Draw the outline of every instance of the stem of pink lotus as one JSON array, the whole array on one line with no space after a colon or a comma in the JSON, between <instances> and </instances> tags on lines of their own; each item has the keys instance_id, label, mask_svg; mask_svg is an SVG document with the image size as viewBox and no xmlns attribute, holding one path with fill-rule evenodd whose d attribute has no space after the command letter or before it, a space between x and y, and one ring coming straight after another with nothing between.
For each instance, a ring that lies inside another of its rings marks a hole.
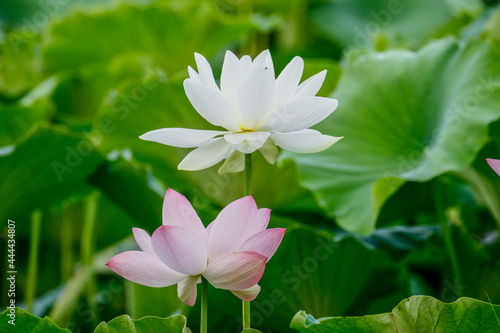
<instances>
[{"instance_id":1,"label":"stem of pink lotus","mask_svg":"<svg viewBox=\"0 0 500 333\"><path fill-rule=\"evenodd\" d=\"M35 296L36 292L37 280L38 262L40 249L40 238L41 228L42 214L40 210L37 210L32 213L31 218L30 243L28 265L27 279L26 294L25 293L27 309L30 314L33 310L33 303Z\"/></svg>"},{"instance_id":2,"label":"stem of pink lotus","mask_svg":"<svg viewBox=\"0 0 500 333\"><path fill-rule=\"evenodd\" d=\"M245 159L244 182L244 196L251 195L251 186L252 178L251 180L252 168L252 154L245 154ZM251 328L250 311L250 302L242 300L242 305L243 325L243 329L247 329Z\"/></svg>"},{"instance_id":3,"label":"stem of pink lotus","mask_svg":"<svg viewBox=\"0 0 500 333\"><path fill-rule=\"evenodd\" d=\"M202 279L202 283L201 304L201 316L200 333L207 333L207 324L208 312L207 314L208 303L207 298L208 300L208 282L203 276Z\"/></svg>"}]
</instances>

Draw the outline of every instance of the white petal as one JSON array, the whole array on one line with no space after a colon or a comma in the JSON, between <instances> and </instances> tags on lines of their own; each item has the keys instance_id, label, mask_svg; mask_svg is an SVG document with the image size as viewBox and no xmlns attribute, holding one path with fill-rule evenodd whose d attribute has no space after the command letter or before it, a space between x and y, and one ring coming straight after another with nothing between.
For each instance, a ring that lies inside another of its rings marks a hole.
<instances>
[{"instance_id":1,"label":"white petal","mask_svg":"<svg viewBox=\"0 0 500 333\"><path fill-rule=\"evenodd\" d=\"M201 170L212 166L216 164L227 157L229 152L231 151L231 147L224 138L215 138L207 143L192 151L182 160L178 167L179 170L185 170L192 171Z\"/></svg>"},{"instance_id":2,"label":"white petal","mask_svg":"<svg viewBox=\"0 0 500 333\"><path fill-rule=\"evenodd\" d=\"M178 128L166 128L162 129L154 130L141 135L139 138L143 140L152 141L171 146L185 148L191 148L198 147L208 142L216 136L229 133L226 131L201 130Z\"/></svg>"},{"instance_id":3,"label":"white petal","mask_svg":"<svg viewBox=\"0 0 500 333\"><path fill-rule=\"evenodd\" d=\"M195 276L189 276L183 280L178 283L178 296L186 305L192 306L195 304L197 296L197 284L200 279L200 275Z\"/></svg>"},{"instance_id":4,"label":"white petal","mask_svg":"<svg viewBox=\"0 0 500 333\"><path fill-rule=\"evenodd\" d=\"M264 64L257 64L250 72L241 83L236 92L236 104L238 111L240 121L244 128L245 129L254 129L259 125L269 110L274 100L275 83L274 74L270 67Z\"/></svg>"},{"instance_id":5,"label":"white petal","mask_svg":"<svg viewBox=\"0 0 500 333\"><path fill-rule=\"evenodd\" d=\"M302 97L315 96L320 89L325 79L327 71L325 69L319 73L309 78L300 84L297 89L293 98L293 101Z\"/></svg>"},{"instance_id":6,"label":"white petal","mask_svg":"<svg viewBox=\"0 0 500 333\"><path fill-rule=\"evenodd\" d=\"M276 145L272 139L268 139L265 143L259 150L268 163L274 165L279 154L279 151Z\"/></svg>"},{"instance_id":7,"label":"white petal","mask_svg":"<svg viewBox=\"0 0 500 333\"><path fill-rule=\"evenodd\" d=\"M227 142L235 149L245 154L249 154L262 147L270 135L270 132L245 132L241 133L226 134L224 137Z\"/></svg>"},{"instance_id":8,"label":"white petal","mask_svg":"<svg viewBox=\"0 0 500 333\"><path fill-rule=\"evenodd\" d=\"M190 66L188 66L188 73L190 78L199 83L203 83L199 74Z\"/></svg>"},{"instance_id":9,"label":"white petal","mask_svg":"<svg viewBox=\"0 0 500 333\"><path fill-rule=\"evenodd\" d=\"M240 65L240 61L232 52L228 50L226 52L223 64L220 82L221 84L221 92L223 96L227 99L229 103L233 105L235 102L235 98L236 90L242 80L244 75L243 70Z\"/></svg>"},{"instance_id":10,"label":"white petal","mask_svg":"<svg viewBox=\"0 0 500 333\"><path fill-rule=\"evenodd\" d=\"M234 151L230 153L230 155L219 169L218 172L219 174L228 173L235 173L243 171L245 167L245 154L239 151L233 149Z\"/></svg>"},{"instance_id":11,"label":"white petal","mask_svg":"<svg viewBox=\"0 0 500 333\"><path fill-rule=\"evenodd\" d=\"M186 79L184 82L184 88L187 96L193 106L200 115L213 125L221 126L229 130L239 130L239 123L235 112L229 103L224 98L218 89L213 88L197 82L192 79Z\"/></svg>"},{"instance_id":12,"label":"white petal","mask_svg":"<svg viewBox=\"0 0 500 333\"><path fill-rule=\"evenodd\" d=\"M139 284L152 287L165 287L175 284L184 279L186 275L176 272L164 264L155 254L139 251L127 251L119 254L110 259L106 265L115 272L126 279Z\"/></svg>"},{"instance_id":13,"label":"white petal","mask_svg":"<svg viewBox=\"0 0 500 333\"><path fill-rule=\"evenodd\" d=\"M257 284L249 288L242 290L233 290L231 291L234 295L243 300L248 301L253 301L261 291L261 287Z\"/></svg>"},{"instance_id":14,"label":"white petal","mask_svg":"<svg viewBox=\"0 0 500 333\"><path fill-rule=\"evenodd\" d=\"M289 102L296 91L298 85L302 76L303 71L304 67L304 62L301 57L296 56L292 60L284 69L276 80L276 91L275 96L274 107L280 107L285 104Z\"/></svg>"},{"instance_id":15,"label":"white petal","mask_svg":"<svg viewBox=\"0 0 500 333\"><path fill-rule=\"evenodd\" d=\"M202 83L210 87L214 88L218 90L219 88L216 83L213 74L210 64L208 62L205 57L200 54L196 53L195 54L195 59L200 77Z\"/></svg>"},{"instance_id":16,"label":"white petal","mask_svg":"<svg viewBox=\"0 0 500 333\"><path fill-rule=\"evenodd\" d=\"M320 132L310 129L307 129L288 133L275 133L271 135L271 138L277 145L286 150L299 153L313 153L323 151L341 139L343 137L335 137L321 134Z\"/></svg>"},{"instance_id":17,"label":"white petal","mask_svg":"<svg viewBox=\"0 0 500 333\"><path fill-rule=\"evenodd\" d=\"M245 77L248 72L252 69L252 60L250 56L246 55L244 55L240 60L240 66L242 73L242 77Z\"/></svg>"},{"instance_id":18,"label":"white petal","mask_svg":"<svg viewBox=\"0 0 500 333\"><path fill-rule=\"evenodd\" d=\"M324 119L332 113L336 108L338 104L337 100L323 97L302 97L283 106L267 118L259 128L262 130L274 130L280 132L291 132L305 129L316 124Z\"/></svg>"},{"instance_id":19,"label":"white petal","mask_svg":"<svg viewBox=\"0 0 500 333\"><path fill-rule=\"evenodd\" d=\"M266 65L272 70L273 75L274 77L274 68L272 58L269 50L264 50L254 59L253 64L254 66L262 63Z\"/></svg>"}]
</instances>

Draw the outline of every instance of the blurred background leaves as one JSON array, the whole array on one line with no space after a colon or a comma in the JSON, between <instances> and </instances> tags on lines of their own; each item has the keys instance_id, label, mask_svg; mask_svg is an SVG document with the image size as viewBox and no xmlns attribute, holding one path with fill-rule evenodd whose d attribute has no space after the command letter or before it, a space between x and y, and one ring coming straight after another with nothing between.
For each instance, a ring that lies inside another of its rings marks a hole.
<instances>
[{"instance_id":1,"label":"blurred background leaves","mask_svg":"<svg viewBox=\"0 0 500 333\"><path fill-rule=\"evenodd\" d=\"M290 332L289 323L300 309L318 317L388 313L403 299L415 295L430 295L448 303L463 295L500 303L500 179L483 160L500 156L500 8L497 1L460 0L418 1L379 0L370 2L335 0L252 1L248 0L183 1L137 0L131 1L11 0L0 3L0 182L1 218L16 220L18 304L39 316L50 315L58 325L72 330L91 331L99 324L127 312L131 318L185 314L193 331L197 332L199 304L191 309L178 301L174 287L153 289L126 282L103 266L117 252L137 248L130 236L133 226L153 232L161 223L161 205L166 189L171 187L188 197L206 225L211 222L224 205L242 196L242 174L217 175L217 167L197 172L178 171L176 167L188 151L139 140L138 135L163 127L212 128L191 106L181 87L189 66L194 66L194 51L207 56L218 79L225 50L254 56L269 47L278 73L297 54L305 59L304 79L326 68L329 74L319 94L339 99L339 109L318 127L323 133L346 138L322 153L307 155L283 153L277 166L268 165L261 156L254 156L253 194L259 206L273 208L271 226L288 228L284 241L262 279L262 292L253 304L253 326L265 332ZM210 331L235 332L241 324L239 302L230 292L210 289ZM38 267L31 266L28 253L37 224L31 213L41 212L40 247L31 250L39 259ZM6 284L2 282L1 305L7 305ZM4 236L0 255L7 258Z\"/></svg>"}]
</instances>

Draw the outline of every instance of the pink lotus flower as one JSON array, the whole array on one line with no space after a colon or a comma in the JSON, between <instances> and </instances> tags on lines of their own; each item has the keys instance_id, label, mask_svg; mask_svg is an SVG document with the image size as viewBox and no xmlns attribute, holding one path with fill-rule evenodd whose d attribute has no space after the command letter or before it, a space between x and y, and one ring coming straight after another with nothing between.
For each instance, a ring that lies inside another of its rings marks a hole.
<instances>
[{"instance_id":1,"label":"pink lotus flower","mask_svg":"<svg viewBox=\"0 0 500 333\"><path fill-rule=\"evenodd\" d=\"M152 287L164 287L177 284L179 298L185 303L191 306L195 303L197 295L197 285L203 276L216 288L230 290L240 299L251 301L259 294L261 288L257 284L263 275L266 263L274 254L282 240L285 230L280 228L266 229L270 218L270 208L258 209L253 198L248 196L235 201L224 208L217 217L206 229L188 200L182 195L173 190L169 189L166 194L163 206L163 224L150 236L145 230L133 228L134 237L142 251L127 251L114 256L106 265L115 272L123 277L136 283Z\"/></svg>"},{"instance_id":2,"label":"pink lotus flower","mask_svg":"<svg viewBox=\"0 0 500 333\"><path fill-rule=\"evenodd\" d=\"M490 167L500 176L500 160L487 158L486 160Z\"/></svg>"}]
</instances>

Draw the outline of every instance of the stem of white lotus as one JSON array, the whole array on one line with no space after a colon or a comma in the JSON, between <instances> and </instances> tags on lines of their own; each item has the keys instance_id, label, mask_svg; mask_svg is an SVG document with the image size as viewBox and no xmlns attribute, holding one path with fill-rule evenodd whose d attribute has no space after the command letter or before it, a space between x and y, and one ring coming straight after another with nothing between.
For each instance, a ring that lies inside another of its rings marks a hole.
<instances>
[{"instance_id":1,"label":"stem of white lotus","mask_svg":"<svg viewBox=\"0 0 500 333\"><path fill-rule=\"evenodd\" d=\"M255 31L251 31L243 37L240 49L241 53L251 55L252 57L255 56L256 46L256 39L257 35ZM239 16L243 19L249 19L253 13L253 0L243 0L245 1L240 1L237 7L238 16Z\"/></svg>"},{"instance_id":2,"label":"stem of white lotus","mask_svg":"<svg viewBox=\"0 0 500 333\"><path fill-rule=\"evenodd\" d=\"M201 316L200 333L207 333L207 322L208 314L207 310L208 306L207 302L208 296L208 282L203 276L202 279L202 284L201 305Z\"/></svg>"},{"instance_id":3,"label":"stem of white lotus","mask_svg":"<svg viewBox=\"0 0 500 333\"><path fill-rule=\"evenodd\" d=\"M252 154L245 154L245 159L244 182L244 196L251 195L251 184L252 178L251 180L252 168ZM242 300L242 307L243 329L247 329L251 328L250 311L250 302Z\"/></svg>"},{"instance_id":4,"label":"stem of white lotus","mask_svg":"<svg viewBox=\"0 0 500 333\"><path fill-rule=\"evenodd\" d=\"M32 313L33 309L33 303L36 291L36 286L38 285L37 280L38 263L40 246L40 238L41 228L42 214L40 210L37 210L32 213L31 218L30 243L29 256L27 277L26 296L26 303L28 312Z\"/></svg>"},{"instance_id":5,"label":"stem of white lotus","mask_svg":"<svg viewBox=\"0 0 500 333\"><path fill-rule=\"evenodd\" d=\"M244 196L252 195L251 194L251 183L252 179L251 175L252 171L252 154L245 154L245 159L244 180Z\"/></svg>"}]
</instances>

